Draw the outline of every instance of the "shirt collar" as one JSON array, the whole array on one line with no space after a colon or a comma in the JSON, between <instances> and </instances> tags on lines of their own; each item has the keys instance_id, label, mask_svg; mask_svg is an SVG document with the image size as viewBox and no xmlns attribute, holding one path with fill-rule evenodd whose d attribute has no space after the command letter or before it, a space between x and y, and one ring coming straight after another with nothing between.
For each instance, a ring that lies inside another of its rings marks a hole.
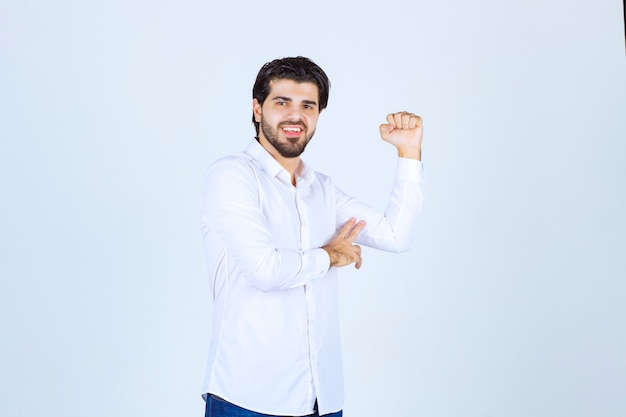
<instances>
[{"instance_id":1,"label":"shirt collar","mask_svg":"<svg viewBox=\"0 0 626 417\"><path fill-rule=\"evenodd\" d=\"M272 177L277 177L282 180L290 183L290 175L271 155L256 139L252 139L246 148L245 152L253 158L258 164L262 170ZM301 159L298 167L296 171L296 183L298 188L305 187L311 184L315 178L315 172Z\"/></svg>"}]
</instances>

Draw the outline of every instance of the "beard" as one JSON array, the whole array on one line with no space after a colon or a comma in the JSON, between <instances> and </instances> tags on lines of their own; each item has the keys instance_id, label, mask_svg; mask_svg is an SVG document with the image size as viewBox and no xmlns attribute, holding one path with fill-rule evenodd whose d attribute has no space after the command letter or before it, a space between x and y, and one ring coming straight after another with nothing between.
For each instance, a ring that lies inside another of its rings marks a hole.
<instances>
[{"instance_id":1,"label":"beard","mask_svg":"<svg viewBox=\"0 0 626 417\"><path fill-rule=\"evenodd\" d=\"M316 130L314 130L307 136L308 128L303 122L296 122L296 123L288 121L279 123L276 129L271 126L262 118L260 123L263 134L267 140L278 152L282 156L286 158L294 158L301 155L312 138ZM305 134L304 140L301 141L300 138L293 140L289 138L285 138L285 141L281 142L278 138L281 125L297 125L302 126L304 136Z\"/></svg>"}]
</instances>

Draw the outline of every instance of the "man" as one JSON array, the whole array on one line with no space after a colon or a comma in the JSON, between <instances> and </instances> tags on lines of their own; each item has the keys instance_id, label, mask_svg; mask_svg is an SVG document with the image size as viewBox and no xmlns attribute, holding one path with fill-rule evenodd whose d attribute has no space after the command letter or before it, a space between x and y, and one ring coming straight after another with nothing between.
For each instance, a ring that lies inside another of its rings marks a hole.
<instances>
[{"instance_id":1,"label":"man","mask_svg":"<svg viewBox=\"0 0 626 417\"><path fill-rule=\"evenodd\" d=\"M217 160L207 171L202 188L202 231L208 262L213 300L213 330L203 391L207 417L242 416L342 416L343 386L338 313L338 268L353 264L360 269L362 261L360 244L395 252L409 250L422 200L422 170L421 161L422 122L420 117L406 112L390 114L380 128L381 139L397 147L399 157L394 187L386 211L379 212L350 197L334 186L329 178L312 169L299 158L314 134L320 113L327 105L330 84L323 70L306 57L275 59L261 68L253 88L253 120L257 135L244 152Z\"/></svg>"}]
</instances>

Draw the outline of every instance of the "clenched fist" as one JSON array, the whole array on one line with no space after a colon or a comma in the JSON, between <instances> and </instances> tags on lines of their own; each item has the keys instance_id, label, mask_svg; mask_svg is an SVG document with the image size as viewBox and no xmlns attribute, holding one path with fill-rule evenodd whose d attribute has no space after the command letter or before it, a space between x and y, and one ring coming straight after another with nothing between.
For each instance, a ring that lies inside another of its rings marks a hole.
<instances>
[{"instance_id":1,"label":"clenched fist","mask_svg":"<svg viewBox=\"0 0 626 417\"><path fill-rule=\"evenodd\" d=\"M403 157L421 160L421 146L423 134L423 123L421 117L412 113L406 112L399 112L387 115L386 119L388 123L380 125L380 135L383 140L395 146L398 150L398 156Z\"/></svg>"}]
</instances>

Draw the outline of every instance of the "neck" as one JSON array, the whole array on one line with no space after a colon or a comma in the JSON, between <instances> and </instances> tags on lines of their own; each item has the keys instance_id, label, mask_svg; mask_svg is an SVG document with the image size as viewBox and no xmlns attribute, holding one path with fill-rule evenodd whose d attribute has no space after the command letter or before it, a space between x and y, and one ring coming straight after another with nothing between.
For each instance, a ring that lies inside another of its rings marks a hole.
<instances>
[{"instance_id":1,"label":"neck","mask_svg":"<svg viewBox=\"0 0 626 417\"><path fill-rule=\"evenodd\" d=\"M296 185L295 173L300 163L300 157L287 158L281 155L267 139L263 135L259 135L258 141L273 158L290 174L291 180L292 185Z\"/></svg>"}]
</instances>

